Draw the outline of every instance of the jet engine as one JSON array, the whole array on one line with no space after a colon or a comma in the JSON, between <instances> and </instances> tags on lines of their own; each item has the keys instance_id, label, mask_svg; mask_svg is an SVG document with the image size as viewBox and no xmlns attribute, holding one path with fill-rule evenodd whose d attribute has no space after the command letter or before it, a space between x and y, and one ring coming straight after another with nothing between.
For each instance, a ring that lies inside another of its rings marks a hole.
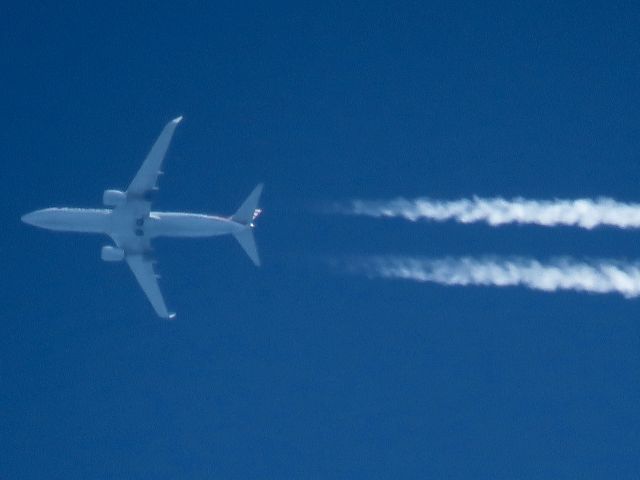
<instances>
[{"instance_id":1,"label":"jet engine","mask_svg":"<svg viewBox=\"0 0 640 480\"><path fill-rule=\"evenodd\" d=\"M113 246L103 246L101 252L101 257L103 261L112 262L122 261L125 256L124 250Z\"/></svg>"},{"instance_id":2,"label":"jet engine","mask_svg":"<svg viewBox=\"0 0 640 480\"><path fill-rule=\"evenodd\" d=\"M126 195L124 192L117 190L106 190L103 194L103 204L106 206L110 206L115 207L124 204L126 200Z\"/></svg>"}]
</instances>

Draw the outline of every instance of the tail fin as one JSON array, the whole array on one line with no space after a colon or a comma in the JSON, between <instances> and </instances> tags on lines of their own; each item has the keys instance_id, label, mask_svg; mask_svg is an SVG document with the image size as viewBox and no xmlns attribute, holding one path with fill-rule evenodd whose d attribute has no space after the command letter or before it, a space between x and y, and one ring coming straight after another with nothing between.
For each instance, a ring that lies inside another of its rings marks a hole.
<instances>
[{"instance_id":1,"label":"tail fin","mask_svg":"<svg viewBox=\"0 0 640 480\"><path fill-rule=\"evenodd\" d=\"M231 218L233 221L247 226L247 228L233 234L241 246L256 266L260 266L260 259L257 250L252 229L253 225L253 220L259 215L260 211L257 207L260 196L263 188L263 184L258 184L236 212Z\"/></svg>"},{"instance_id":2,"label":"tail fin","mask_svg":"<svg viewBox=\"0 0 640 480\"><path fill-rule=\"evenodd\" d=\"M249 226L254 219L259 199L263 188L263 184L258 184L247 198L231 218L234 221Z\"/></svg>"}]
</instances>

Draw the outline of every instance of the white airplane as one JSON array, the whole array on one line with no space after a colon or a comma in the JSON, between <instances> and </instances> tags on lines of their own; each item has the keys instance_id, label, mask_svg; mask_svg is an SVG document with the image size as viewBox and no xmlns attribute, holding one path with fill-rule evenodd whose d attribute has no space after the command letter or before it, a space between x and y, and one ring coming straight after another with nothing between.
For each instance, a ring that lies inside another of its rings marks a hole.
<instances>
[{"instance_id":1,"label":"white airplane","mask_svg":"<svg viewBox=\"0 0 640 480\"><path fill-rule=\"evenodd\" d=\"M223 217L192 213L151 211L151 194L159 189L156 185L158 176L162 174L161 167L175 129L183 117L177 117L165 126L139 170L125 192L117 190L105 190L102 203L111 209L53 208L38 210L22 216L22 222L50 230L60 231L105 234L112 238L115 244L102 247L101 256L102 260L111 262L126 261L159 317L173 319L175 314L168 311L157 281L153 266L155 262L151 255L151 240L156 237L203 237L232 234L256 266L261 265L253 236L254 221L262 211L257 206L263 185L259 183L232 217Z\"/></svg>"}]
</instances>

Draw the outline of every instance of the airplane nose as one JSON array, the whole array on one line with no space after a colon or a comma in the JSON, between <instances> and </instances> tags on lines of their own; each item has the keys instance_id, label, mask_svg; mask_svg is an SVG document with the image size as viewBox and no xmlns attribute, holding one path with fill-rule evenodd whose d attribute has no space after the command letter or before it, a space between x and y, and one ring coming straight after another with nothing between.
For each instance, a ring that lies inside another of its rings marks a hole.
<instances>
[{"instance_id":1,"label":"airplane nose","mask_svg":"<svg viewBox=\"0 0 640 480\"><path fill-rule=\"evenodd\" d=\"M27 224L32 225L34 224L35 217L35 213L37 212L31 212L26 214L21 217L21 221Z\"/></svg>"},{"instance_id":2,"label":"airplane nose","mask_svg":"<svg viewBox=\"0 0 640 480\"><path fill-rule=\"evenodd\" d=\"M46 221L48 216L46 210L37 210L26 214L21 217L22 222L31 225L38 227L43 225Z\"/></svg>"}]
</instances>

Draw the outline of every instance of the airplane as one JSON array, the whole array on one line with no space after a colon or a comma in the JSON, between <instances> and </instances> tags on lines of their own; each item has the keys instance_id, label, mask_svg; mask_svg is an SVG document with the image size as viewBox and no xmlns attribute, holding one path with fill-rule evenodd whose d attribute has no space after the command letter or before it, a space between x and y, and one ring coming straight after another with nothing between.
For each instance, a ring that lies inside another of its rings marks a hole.
<instances>
[{"instance_id":1,"label":"airplane","mask_svg":"<svg viewBox=\"0 0 640 480\"><path fill-rule=\"evenodd\" d=\"M33 226L56 231L107 234L115 244L102 246L101 259L108 262L126 261L158 316L165 319L175 319L175 312L168 311L157 281L159 277L154 270L155 261L152 255L151 240L157 237L205 237L232 234L256 266L261 265L253 234L254 222L261 212L257 206L264 185L258 184L247 198L232 216L225 217L193 213L151 211L152 195L158 190L157 179L162 174L161 167L176 127L182 119L182 115L169 122L164 128L135 176L125 191L110 189L103 192L103 205L111 208L101 209L69 208L45 208L21 216L22 221Z\"/></svg>"}]
</instances>

